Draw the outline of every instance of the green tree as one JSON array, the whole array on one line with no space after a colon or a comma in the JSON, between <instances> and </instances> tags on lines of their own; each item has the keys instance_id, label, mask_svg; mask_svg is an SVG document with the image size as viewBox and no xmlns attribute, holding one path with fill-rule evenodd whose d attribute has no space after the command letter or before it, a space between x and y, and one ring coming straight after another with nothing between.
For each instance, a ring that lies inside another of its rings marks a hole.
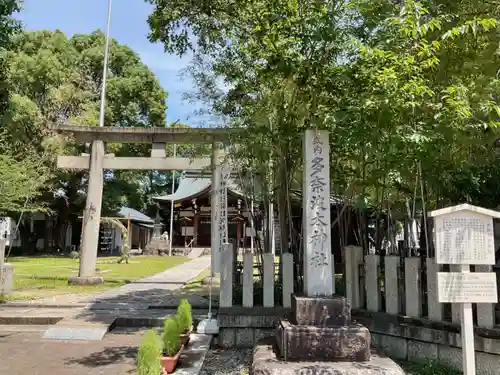
<instances>
[{"instance_id":1,"label":"green tree","mask_svg":"<svg viewBox=\"0 0 500 375\"><path fill-rule=\"evenodd\" d=\"M492 170L499 157L492 147L499 118L497 69L498 65L499 9L496 3L465 0L456 2L407 0L400 2L357 0L347 2L306 0L197 2L148 0L156 6L149 19L152 40L163 42L167 51L183 54L192 49L196 56L190 71L200 88L199 96L211 104L212 111L229 119L231 126L241 128L241 138L235 138L239 162L254 173L264 175L272 193L270 199L278 203L282 226L291 220L286 217L290 186L299 182L301 169L300 136L305 128L322 128L330 131L332 191L346 198L344 203L360 207L360 223L367 207L373 207L378 229L381 215L394 211L401 216L406 214L406 202L422 189L427 208L467 200L494 207L500 203L489 187L498 183L498 173ZM386 231L377 229L376 245L379 249ZM218 90L216 83L223 80L230 89L226 92ZM281 233L286 237L287 229L282 227ZM339 216L339 231L344 227ZM270 161L274 173L268 173ZM365 220L364 231L369 230Z\"/></svg>"},{"instance_id":2,"label":"green tree","mask_svg":"<svg viewBox=\"0 0 500 375\"><path fill-rule=\"evenodd\" d=\"M7 62L5 50L9 48L13 34L20 30L20 23L12 17L13 13L20 11L21 1L17 0L4 0L0 5L0 113L3 114L8 103L9 95L8 85L6 84Z\"/></svg>"},{"instance_id":3,"label":"green tree","mask_svg":"<svg viewBox=\"0 0 500 375\"><path fill-rule=\"evenodd\" d=\"M75 35L69 39L61 31L43 31L23 32L13 38L12 45L6 53L10 63L8 83L12 91L9 112L3 126L1 145L8 144L14 154L26 153L26 150L44 160L43 155L50 155L50 159L45 166L51 168L54 178L46 185L45 194L38 202L44 202L55 212L58 222L54 234L55 245L62 243L67 223L81 213L84 205L87 180L87 172L53 171L55 151L70 154L77 154L88 151L84 145L73 143L71 139L64 139L52 133L51 127L61 124L67 125L98 126L100 91L102 81L104 35L98 31L85 35ZM161 87L156 77L131 49L112 40L110 44L109 74L105 118L105 126L135 127L164 126L167 94ZM147 174L129 171L108 171L105 175L103 214L116 211L123 203L138 198L140 180ZM117 156L130 155L149 155L151 145L119 144L108 144L107 152L114 152Z\"/></svg>"},{"instance_id":4,"label":"green tree","mask_svg":"<svg viewBox=\"0 0 500 375\"><path fill-rule=\"evenodd\" d=\"M7 125L14 107L11 103L11 88L8 80L9 60L7 51L11 48L14 35L21 30L21 25L12 15L16 12L20 11L21 1L13 0L5 0L0 3L0 175L2 179L0 186L0 215L6 215L23 209L28 210L42 208L37 204L36 199L41 193L47 179L50 175L39 158L32 155L28 152L16 152L6 140L9 129Z\"/></svg>"}]
</instances>

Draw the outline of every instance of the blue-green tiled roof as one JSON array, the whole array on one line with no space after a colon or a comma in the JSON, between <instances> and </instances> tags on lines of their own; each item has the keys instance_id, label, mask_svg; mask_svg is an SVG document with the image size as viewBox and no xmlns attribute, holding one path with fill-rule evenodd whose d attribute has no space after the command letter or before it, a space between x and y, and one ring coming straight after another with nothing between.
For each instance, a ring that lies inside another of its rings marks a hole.
<instances>
[{"instance_id":1,"label":"blue-green tiled roof","mask_svg":"<svg viewBox=\"0 0 500 375\"><path fill-rule=\"evenodd\" d=\"M149 224L153 224L154 220L153 219L138 211L134 209L127 207L122 207L118 213L118 216L120 216L124 218L130 218L132 221L137 222Z\"/></svg>"},{"instance_id":2,"label":"blue-green tiled roof","mask_svg":"<svg viewBox=\"0 0 500 375\"><path fill-rule=\"evenodd\" d=\"M156 197L153 199L160 201L181 201L196 197L211 190L211 178L187 176L183 174L179 180L179 184L174 194ZM241 191L238 186L235 182L230 180L228 184L228 190L234 194L242 195Z\"/></svg>"}]
</instances>

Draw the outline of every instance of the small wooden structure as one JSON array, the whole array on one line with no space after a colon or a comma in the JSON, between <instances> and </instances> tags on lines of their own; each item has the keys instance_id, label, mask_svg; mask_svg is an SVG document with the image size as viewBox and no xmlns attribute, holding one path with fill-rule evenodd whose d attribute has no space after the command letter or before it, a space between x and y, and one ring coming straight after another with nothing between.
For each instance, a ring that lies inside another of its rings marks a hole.
<instances>
[{"instance_id":1,"label":"small wooden structure","mask_svg":"<svg viewBox=\"0 0 500 375\"><path fill-rule=\"evenodd\" d=\"M123 236L120 229L115 227L108 220L119 220L127 228L129 244L130 249L144 249L149 242L152 236L154 220L136 210L126 207L122 207L116 216L109 216L101 217L101 221L99 237L99 250L102 252L117 253L122 246ZM81 227L81 232L83 233L85 223L83 219L84 215L78 218L82 220Z\"/></svg>"}]
</instances>

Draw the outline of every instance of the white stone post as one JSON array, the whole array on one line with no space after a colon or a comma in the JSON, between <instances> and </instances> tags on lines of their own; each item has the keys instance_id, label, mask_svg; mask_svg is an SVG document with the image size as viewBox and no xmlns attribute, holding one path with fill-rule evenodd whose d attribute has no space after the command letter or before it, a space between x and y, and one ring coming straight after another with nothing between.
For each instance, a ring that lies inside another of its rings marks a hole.
<instances>
[{"instance_id":1,"label":"white stone post","mask_svg":"<svg viewBox=\"0 0 500 375\"><path fill-rule=\"evenodd\" d=\"M243 302L242 300L243 307L253 307L253 253L250 251L246 251L243 256Z\"/></svg>"},{"instance_id":2,"label":"white stone post","mask_svg":"<svg viewBox=\"0 0 500 375\"><path fill-rule=\"evenodd\" d=\"M442 304L438 302L437 291L437 273L440 272L440 265L437 264L435 258L426 258L426 268L427 290L428 315L428 319L432 321L443 321L443 308Z\"/></svg>"},{"instance_id":3,"label":"white stone post","mask_svg":"<svg viewBox=\"0 0 500 375\"><path fill-rule=\"evenodd\" d=\"M345 269L346 291L346 297L351 303L351 308L361 308L360 283L359 267L363 262L363 248L356 246L347 246L345 249Z\"/></svg>"},{"instance_id":4,"label":"white stone post","mask_svg":"<svg viewBox=\"0 0 500 375\"><path fill-rule=\"evenodd\" d=\"M5 235L2 233L0 233L0 293L6 292L5 291L6 278L5 267L5 250L7 241L3 236Z\"/></svg>"},{"instance_id":5,"label":"white stone post","mask_svg":"<svg viewBox=\"0 0 500 375\"><path fill-rule=\"evenodd\" d=\"M461 306L458 304L451 304L451 318L453 323L460 324L461 320ZM450 265L450 271L453 272L461 272L461 266L459 265Z\"/></svg>"},{"instance_id":6,"label":"white stone post","mask_svg":"<svg viewBox=\"0 0 500 375\"><path fill-rule=\"evenodd\" d=\"M70 248L72 244L72 235L73 229L71 221L66 228L65 242L65 246L66 248Z\"/></svg>"},{"instance_id":7,"label":"white stone post","mask_svg":"<svg viewBox=\"0 0 500 375\"><path fill-rule=\"evenodd\" d=\"M233 257L234 253L232 244L227 243L222 253L221 262L220 285L220 290L219 307L232 307L233 276Z\"/></svg>"},{"instance_id":8,"label":"white stone post","mask_svg":"<svg viewBox=\"0 0 500 375\"><path fill-rule=\"evenodd\" d=\"M283 271L282 289L283 295L283 307L291 307L291 295L294 290L294 281L293 276L294 272L293 265L293 254L289 253L285 253L282 255Z\"/></svg>"},{"instance_id":9,"label":"white stone post","mask_svg":"<svg viewBox=\"0 0 500 375\"><path fill-rule=\"evenodd\" d=\"M479 303L476 305L477 315L477 322L479 327L484 328L492 328L495 324L495 305L490 303ZM492 272L492 266L488 265L475 265L475 272L483 272L488 273Z\"/></svg>"},{"instance_id":10,"label":"white stone post","mask_svg":"<svg viewBox=\"0 0 500 375\"><path fill-rule=\"evenodd\" d=\"M391 255L385 257L385 276L384 280L385 302L385 309L388 314L397 315L400 313L400 305L399 282L400 257Z\"/></svg>"},{"instance_id":11,"label":"white stone post","mask_svg":"<svg viewBox=\"0 0 500 375\"><path fill-rule=\"evenodd\" d=\"M270 253L264 253L263 256L263 307L274 307L274 267L275 269L274 262L274 254Z\"/></svg>"},{"instance_id":12,"label":"white stone post","mask_svg":"<svg viewBox=\"0 0 500 375\"><path fill-rule=\"evenodd\" d=\"M102 282L103 278L95 278L95 271L97 256L99 232L104 182L103 177L104 146L104 142L99 140L92 141L90 160L88 187L84 218L83 237L78 278L71 278L70 281L78 283L95 283Z\"/></svg>"},{"instance_id":13,"label":"white stone post","mask_svg":"<svg viewBox=\"0 0 500 375\"><path fill-rule=\"evenodd\" d=\"M374 312L379 312L381 308L380 287L379 278L379 274L380 256L373 254L368 254L365 258L366 274L365 278L366 288L366 300L367 310Z\"/></svg>"},{"instance_id":14,"label":"white stone post","mask_svg":"<svg viewBox=\"0 0 500 375\"><path fill-rule=\"evenodd\" d=\"M305 130L303 146L304 158L303 201L303 222L304 254L304 291L307 296L331 296L333 292L333 286L331 243L330 190L329 135L328 131Z\"/></svg>"},{"instance_id":15,"label":"white stone post","mask_svg":"<svg viewBox=\"0 0 500 375\"><path fill-rule=\"evenodd\" d=\"M420 269L421 259L417 257L404 258L405 272L405 298L406 314L407 316L417 318L422 316L422 305L420 289Z\"/></svg>"}]
</instances>

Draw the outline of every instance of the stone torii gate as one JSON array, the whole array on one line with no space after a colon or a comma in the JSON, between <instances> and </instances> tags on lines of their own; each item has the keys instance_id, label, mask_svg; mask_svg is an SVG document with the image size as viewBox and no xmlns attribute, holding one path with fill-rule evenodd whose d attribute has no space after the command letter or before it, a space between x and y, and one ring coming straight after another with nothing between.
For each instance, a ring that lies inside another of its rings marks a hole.
<instances>
[{"instance_id":1,"label":"stone torii gate","mask_svg":"<svg viewBox=\"0 0 500 375\"><path fill-rule=\"evenodd\" d=\"M212 256L212 273L220 273L220 255L224 244L227 240L227 218L225 186L221 164L223 156L221 144L229 139L230 129L224 128L136 128L61 126L54 129L56 132L73 136L77 142L91 143L90 155L86 154L79 156L57 156L57 167L63 169L89 170L89 177L84 219L84 224L79 271L78 277L71 277L69 282L76 284L97 284L103 282L103 278L95 276L100 221L104 182L103 173L104 169L119 170L167 170L200 171L212 166L212 194L211 198L212 212L212 234L213 238L211 250ZM212 143L212 157L191 159L166 157L165 148L167 143L183 144L188 143ZM116 157L112 154L105 154L105 142L116 143L152 143L151 157Z\"/></svg>"}]
</instances>

